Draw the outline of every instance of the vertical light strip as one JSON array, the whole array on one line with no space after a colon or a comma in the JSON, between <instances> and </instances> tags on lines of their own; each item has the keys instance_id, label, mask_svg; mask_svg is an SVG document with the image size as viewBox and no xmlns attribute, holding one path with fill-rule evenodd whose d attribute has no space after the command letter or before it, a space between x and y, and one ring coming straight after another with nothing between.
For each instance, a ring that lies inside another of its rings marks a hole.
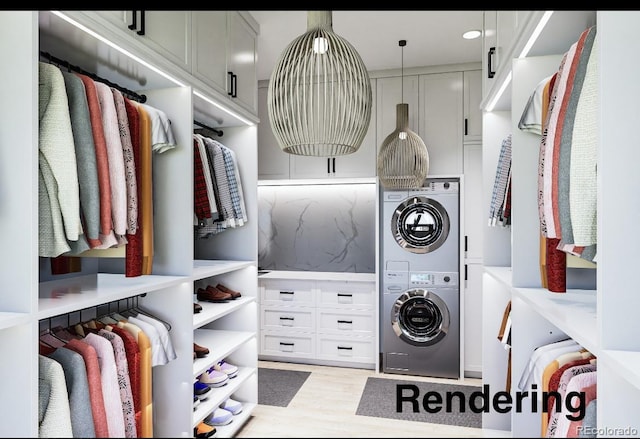
<instances>
[{"instance_id":1,"label":"vertical light strip","mask_svg":"<svg viewBox=\"0 0 640 439\"><path fill-rule=\"evenodd\" d=\"M546 25L554 11L545 11L542 17L528 41L522 50L518 58L525 58L533 46Z\"/></svg>"},{"instance_id":2,"label":"vertical light strip","mask_svg":"<svg viewBox=\"0 0 640 439\"><path fill-rule=\"evenodd\" d=\"M512 77L512 72L509 72L502 85L488 105L487 104L486 111L489 111L488 112L492 111L506 89L509 84L510 84Z\"/></svg>"},{"instance_id":3,"label":"vertical light strip","mask_svg":"<svg viewBox=\"0 0 640 439\"><path fill-rule=\"evenodd\" d=\"M51 11L51 13L59 17L81 30L115 49L139 63L159 74L181 87L185 87L185 84L152 65L105 38L59 11Z\"/></svg>"}]
</instances>

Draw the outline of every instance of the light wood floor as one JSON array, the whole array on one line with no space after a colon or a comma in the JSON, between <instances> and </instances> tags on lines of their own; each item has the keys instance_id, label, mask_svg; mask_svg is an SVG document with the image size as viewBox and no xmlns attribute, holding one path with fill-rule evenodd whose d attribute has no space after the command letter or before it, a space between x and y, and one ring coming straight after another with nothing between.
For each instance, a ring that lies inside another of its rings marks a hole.
<instances>
[{"instance_id":1,"label":"light wood floor","mask_svg":"<svg viewBox=\"0 0 640 439\"><path fill-rule=\"evenodd\" d=\"M287 408L262 405L256 406L251 417L235 437L241 438L334 437L392 437L396 438L409 437L510 437L504 432L489 431L481 429L355 415L367 378L371 376L408 380L440 382L452 382L447 379L380 374L372 370L308 365L290 363L259 361L259 367L307 371L312 373ZM481 380L466 378L462 380L454 380L456 384L481 385Z\"/></svg>"}]
</instances>

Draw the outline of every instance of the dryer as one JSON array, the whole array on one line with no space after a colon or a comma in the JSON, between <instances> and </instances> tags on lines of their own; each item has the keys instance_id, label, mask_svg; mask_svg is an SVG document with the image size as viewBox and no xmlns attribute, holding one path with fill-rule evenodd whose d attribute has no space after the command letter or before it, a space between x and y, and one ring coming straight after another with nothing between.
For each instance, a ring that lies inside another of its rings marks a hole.
<instances>
[{"instance_id":1,"label":"dryer","mask_svg":"<svg viewBox=\"0 0 640 439\"><path fill-rule=\"evenodd\" d=\"M456 177L435 177L426 179L422 188L407 190L381 190L380 209L380 303L380 336L381 368L383 372L451 378L460 378L460 291L459 284L460 262L460 218L459 209L460 179Z\"/></svg>"}]
</instances>

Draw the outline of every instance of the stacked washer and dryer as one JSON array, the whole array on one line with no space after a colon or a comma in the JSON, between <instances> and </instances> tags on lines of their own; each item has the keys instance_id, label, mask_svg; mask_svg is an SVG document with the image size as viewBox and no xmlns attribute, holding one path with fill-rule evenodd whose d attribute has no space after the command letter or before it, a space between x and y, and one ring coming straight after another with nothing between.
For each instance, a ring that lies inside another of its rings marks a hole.
<instances>
[{"instance_id":1,"label":"stacked washer and dryer","mask_svg":"<svg viewBox=\"0 0 640 439\"><path fill-rule=\"evenodd\" d=\"M460 213L460 178L426 178L423 188L415 189L381 189L380 194L380 294L380 347L382 372L390 373L450 378L460 378Z\"/></svg>"}]
</instances>

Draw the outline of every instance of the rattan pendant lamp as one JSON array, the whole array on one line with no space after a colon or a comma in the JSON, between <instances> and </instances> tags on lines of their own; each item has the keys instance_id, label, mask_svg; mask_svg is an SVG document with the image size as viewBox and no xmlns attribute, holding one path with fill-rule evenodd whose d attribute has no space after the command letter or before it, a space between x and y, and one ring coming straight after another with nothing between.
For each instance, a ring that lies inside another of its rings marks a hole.
<instances>
[{"instance_id":1,"label":"rattan pendant lamp","mask_svg":"<svg viewBox=\"0 0 640 439\"><path fill-rule=\"evenodd\" d=\"M352 45L332 30L332 11L308 11L306 32L292 41L282 53L271 76L268 89L268 113L273 132L282 150L290 154L325 157L350 154L358 150L366 134L371 119L372 99L371 82L366 68L360 56Z\"/></svg>"},{"instance_id":2,"label":"rattan pendant lamp","mask_svg":"<svg viewBox=\"0 0 640 439\"><path fill-rule=\"evenodd\" d=\"M391 134L387 136L380 147L377 159L377 166L378 176L382 185L388 189L406 189L422 187L429 170L429 157L427 147L421 138L409 128L409 113L408 104L404 102L396 105L397 120L396 128ZM403 55L401 72L402 90L402 101L404 101L403 88ZM399 45L402 49L402 56L406 40L400 40Z\"/></svg>"}]
</instances>

